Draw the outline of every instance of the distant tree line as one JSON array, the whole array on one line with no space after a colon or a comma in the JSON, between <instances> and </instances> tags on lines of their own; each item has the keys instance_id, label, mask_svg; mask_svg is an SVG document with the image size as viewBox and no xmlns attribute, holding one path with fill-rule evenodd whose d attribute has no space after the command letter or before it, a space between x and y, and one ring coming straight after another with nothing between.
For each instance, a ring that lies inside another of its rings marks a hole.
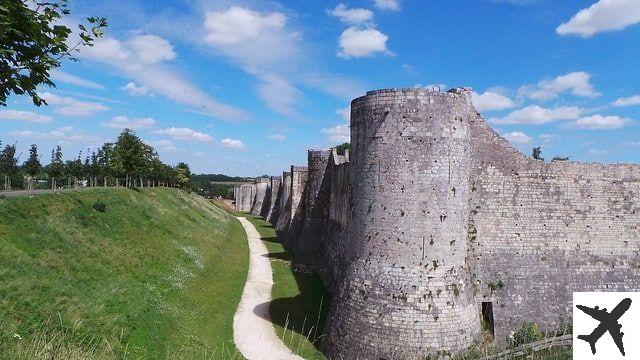
<instances>
[{"instance_id":1,"label":"distant tree line","mask_svg":"<svg viewBox=\"0 0 640 360\"><path fill-rule=\"evenodd\" d=\"M62 148L57 146L51 150L48 164L43 165L42 156L36 143L30 146L29 153L24 162L20 163L22 155L16 153L16 144L4 144L0 140L0 178L4 182L2 190L24 189L28 190L48 188L55 189L85 186L106 186L143 187L165 186L189 188L192 175L188 165L182 161L173 167L162 162L154 148L143 142L131 129L125 129L114 143L108 142L97 149L79 153L75 159L64 161Z\"/></svg>"},{"instance_id":2,"label":"distant tree line","mask_svg":"<svg viewBox=\"0 0 640 360\"><path fill-rule=\"evenodd\" d=\"M229 176L222 174L200 174L198 175L192 175L190 179L191 188L199 194L205 197L211 198L216 197L221 197L227 199L233 199L234 195L233 189L235 185L231 184L220 184L226 182L230 183L237 182L241 182L247 180L247 178Z\"/></svg>"}]
</instances>

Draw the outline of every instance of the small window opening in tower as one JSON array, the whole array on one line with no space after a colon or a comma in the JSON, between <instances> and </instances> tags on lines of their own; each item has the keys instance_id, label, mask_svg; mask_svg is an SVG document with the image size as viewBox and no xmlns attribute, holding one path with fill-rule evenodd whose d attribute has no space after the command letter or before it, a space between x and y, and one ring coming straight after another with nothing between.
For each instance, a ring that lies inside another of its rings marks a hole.
<instances>
[{"instance_id":1,"label":"small window opening in tower","mask_svg":"<svg viewBox=\"0 0 640 360\"><path fill-rule=\"evenodd\" d=\"M494 325L493 302L482 302L482 323L484 331L489 335L493 338L495 337Z\"/></svg>"}]
</instances>

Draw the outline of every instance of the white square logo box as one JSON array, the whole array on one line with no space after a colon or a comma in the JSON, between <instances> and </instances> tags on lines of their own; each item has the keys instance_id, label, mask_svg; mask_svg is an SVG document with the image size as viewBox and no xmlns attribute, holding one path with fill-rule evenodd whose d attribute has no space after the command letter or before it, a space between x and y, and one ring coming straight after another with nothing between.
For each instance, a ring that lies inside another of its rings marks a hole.
<instances>
[{"instance_id":1,"label":"white square logo box","mask_svg":"<svg viewBox=\"0 0 640 360\"><path fill-rule=\"evenodd\" d=\"M580 360L593 360L640 359L640 292L574 292L573 297L573 359ZM614 341L614 337L618 339L624 352L624 356ZM595 354L591 353L595 349Z\"/></svg>"}]
</instances>

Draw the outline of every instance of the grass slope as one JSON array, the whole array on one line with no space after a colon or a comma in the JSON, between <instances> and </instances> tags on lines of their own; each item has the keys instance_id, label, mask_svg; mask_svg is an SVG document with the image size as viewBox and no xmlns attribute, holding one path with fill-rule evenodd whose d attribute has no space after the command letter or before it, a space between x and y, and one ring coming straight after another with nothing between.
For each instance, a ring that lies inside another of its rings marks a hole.
<instances>
[{"instance_id":1,"label":"grass slope","mask_svg":"<svg viewBox=\"0 0 640 360\"><path fill-rule=\"evenodd\" d=\"M239 356L233 344L233 316L245 283L248 265L247 237L238 221L202 198L174 189L154 188L141 190L119 189L94 189L38 196L0 199L0 343L0 359L32 358L125 358L231 358ZM104 212L93 210L96 203L107 205Z\"/></svg>"},{"instance_id":2,"label":"grass slope","mask_svg":"<svg viewBox=\"0 0 640 360\"><path fill-rule=\"evenodd\" d=\"M292 253L285 250L278 240L273 226L259 217L244 215L253 223L258 230L270 254L274 283L272 290L272 300L269 306L271 319L278 335L293 352L307 359L326 359L318 349L321 345L326 317L330 306L329 299L322 282L318 276L293 272L291 268Z\"/></svg>"}]
</instances>

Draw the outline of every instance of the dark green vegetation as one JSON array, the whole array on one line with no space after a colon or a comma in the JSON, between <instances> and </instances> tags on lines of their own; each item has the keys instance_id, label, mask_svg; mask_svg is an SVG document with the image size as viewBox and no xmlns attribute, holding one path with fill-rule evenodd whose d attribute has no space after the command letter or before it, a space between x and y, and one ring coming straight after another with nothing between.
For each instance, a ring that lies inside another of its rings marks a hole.
<instances>
[{"instance_id":1,"label":"dark green vegetation","mask_svg":"<svg viewBox=\"0 0 640 360\"><path fill-rule=\"evenodd\" d=\"M336 151L339 155L343 155L347 152L345 151L351 149L350 143L344 143L337 146L336 147Z\"/></svg>"},{"instance_id":2,"label":"dark green vegetation","mask_svg":"<svg viewBox=\"0 0 640 360\"><path fill-rule=\"evenodd\" d=\"M270 314L278 335L293 352L307 359L325 359L319 349L322 344L325 323L330 304L330 300L319 276L295 272L291 268L292 253L284 249L278 240L274 228L260 217L245 216L255 225L270 253L274 284L272 291L272 301L270 305Z\"/></svg>"},{"instance_id":3,"label":"dark green vegetation","mask_svg":"<svg viewBox=\"0 0 640 360\"><path fill-rule=\"evenodd\" d=\"M234 347L232 329L233 317L245 283L248 264L248 250L245 233L237 220L202 198L176 189L163 188L137 189L113 188L97 188L41 196L0 199L0 324L0 359L85 359L136 358L225 359L238 357Z\"/></svg>"},{"instance_id":4,"label":"dark green vegetation","mask_svg":"<svg viewBox=\"0 0 640 360\"><path fill-rule=\"evenodd\" d=\"M5 183L1 189L7 190L24 189L44 189L49 188L56 189L64 187L77 187L79 182L83 182L88 186L124 186L128 187L157 186L162 185L189 188L191 174L188 164L181 162L173 167L162 162L154 148L144 142L131 130L125 128L114 143L107 142L95 151L90 152L88 148L83 157L82 151L76 159L63 162L63 154L60 145L51 151L50 163L45 166L41 165L37 145L31 145L28 157L21 167L19 156L16 152L16 144L7 144L0 151L0 178Z\"/></svg>"},{"instance_id":5,"label":"dark green vegetation","mask_svg":"<svg viewBox=\"0 0 640 360\"><path fill-rule=\"evenodd\" d=\"M246 180L246 178L240 177L233 177L221 174L202 174L194 175L196 174L190 176L190 185L191 189L197 192L201 195L209 198L220 197L227 199L233 199L234 195L233 189L235 184Z\"/></svg>"},{"instance_id":6,"label":"dark green vegetation","mask_svg":"<svg viewBox=\"0 0 640 360\"><path fill-rule=\"evenodd\" d=\"M107 26L106 19L102 18L91 17L86 19L88 28L83 24L78 25L78 39L72 42L69 38L73 31L62 21L70 12L67 6L68 0L0 0L0 106L6 106L8 96L13 93L18 95L25 94L30 96L34 104L39 106L46 102L37 94L36 90L39 85L55 86L50 77L50 70L59 67L64 59L79 61L72 54L83 46L92 46L95 39L103 35L103 29Z\"/></svg>"}]
</instances>

